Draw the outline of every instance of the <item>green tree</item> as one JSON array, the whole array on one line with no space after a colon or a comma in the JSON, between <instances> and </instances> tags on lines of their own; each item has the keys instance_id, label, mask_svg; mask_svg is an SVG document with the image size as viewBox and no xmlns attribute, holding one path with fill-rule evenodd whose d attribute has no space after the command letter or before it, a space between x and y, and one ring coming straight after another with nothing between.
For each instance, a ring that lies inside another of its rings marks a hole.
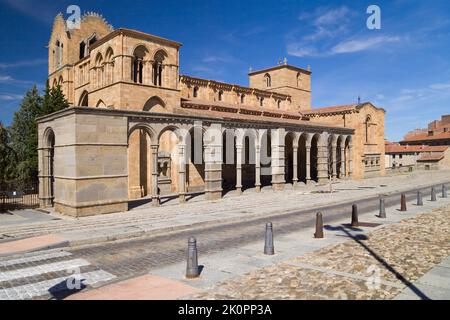
<instances>
[{"instance_id":1,"label":"green tree","mask_svg":"<svg viewBox=\"0 0 450 320\"><path fill-rule=\"evenodd\" d=\"M42 107L42 103L43 99L39 96L38 90L35 85L32 89L27 92L22 102L19 110L14 114L13 121L9 129L11 142L11 146L16 158L16 163L12 164L14 168L14 178L16 179L23 185L37 181L38 169L38 154L37 150L38 146L37 117L41 116L43 112Z\"/></svg>"},{"instance_id":2,"label":"green tree","mask_svg":"<svg viewBox=\"0 0 450 320\"><path fill-rule=\"evenodd\" d=\"M6 189L6 186L9 179L9 174L11 167L12 151L9 146L9 142L8 131L3 126L0 121L0 190Z\"/></svg>"},{"instance_id":3,"label":"green tree","mask_svg":"<svg viewBox=\"0 0 450 320\"><path fill-rule=\"evenodd\" d=\"M69 107L69 104L64 95L62 91L60 86L58 85L52 88L49 87L49 84L47 80L46 86L45 93L44 92L42 111L42 115L45 115L53 113Z\"/></svg>"}]
</instances>

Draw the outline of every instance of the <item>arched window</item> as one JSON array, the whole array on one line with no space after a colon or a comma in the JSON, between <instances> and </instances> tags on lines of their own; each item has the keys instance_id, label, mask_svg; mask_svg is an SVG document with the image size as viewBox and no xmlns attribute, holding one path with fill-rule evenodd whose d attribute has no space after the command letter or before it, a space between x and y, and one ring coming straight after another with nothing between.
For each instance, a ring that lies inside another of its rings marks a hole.
<instances>
[{"instance_id":1,"label":"arched window","mask_svg":"<svg viewBox=\"0 0 450 320\"><path fill-rule=\"evenodd\" d=\"M135 50L133 54L132 74L132 78L133 82L142 84L144 81L144 60L147 55L148 55L148 51L146 47L144 46L138 46Z\"/></svg>"},{"instance_id":2,"label":"arched window","mask_svg":"<svg viewBox=\"0 0 450 320\"><path fill-rule=\"evenodd\" d=\"M114 53L111 47L107 49L105 59L105 83L106 85L110 84L114 82Z\"/></svg>"},{"instance_id":3,"label":"arched window","mask_svg":"<svg viewBox=\"0 0 450 320\"><path fill-rule=\"evenodd\" d=\"M271 76L267 73L266 75L265 73L264 79L266 86L267 87L271 87Z\"/></svg>"},{"instance_id":4,"label":"arched window","mask_svg":"<svg viewBox=\"0 0 450 320\"><path fill-rule=\"evenodd\" d=\"M223 91L221 91L223 90L219 91L218 96L218 101L222 101L223 99Z\"/></svg>"},{"instance_id":5,"label":"arched window","mask_svg":"<svg viewBox=\"0 0 450 320\"><path fill-rule=\"evenodd\" d=\"M155 53L153 65L153 84L156 86L162 86L163 84L163 65L164 61L167 56L166 52L162 50L160 50Z\"/></svg>"},{"instance_id":6,"label":"arched window","mask_svg":"<svg viewBox=\"0 0 450 320\"><path fill-rule=\"evenodd\" d=\"M160 112L165 112L165 105L164 101L160 98L156 96L153 96L146 102L143 108L143 111Z\"/></svg>"},{"instance_id":7,"label":"arched window","mask_svg":"<svg viewBox=\"0 0 450 320\"><path fill-rule=\"evenodd\" d=\"M243 104L244 104L245 100L245 94L241 94L240 99L240 103Z\"/></svg>"},{"instance_id":8,"label":"arched window","mask_svg":"<svg viewBox=\"0 0 450 320\"><path fill-rule=\"evenodd\" d=\"M58 39L55 44L55 48L53 52L54 52L54 65L55 69L59 68L60 66L60 42Z\"/></svg>"},{"instance_id":9,"label":"arched window","mask_svg":"<svg viewBox=\"0 0 450 320\"><path fill-rule=\"evenodd\" d=\"M264 97L260 97L259 102L260 102L260 106L263 107L264 103Z\"/></svg>"},{"instance_id":10,"label":"arched window","mask_svg":"<svg viewBox=\"0 0 450 320\"><path fill-rule=\"evenodd\" d=\"M98 53L95 60L95 67L96 83L96 87L98 88L103 86L103 74L104 68L103 61L103 57L101 53Z\"/></svg>"},{"instance_id":11,"label":"arched window","mask_svg":"<svg viewBox=\"0 0 450 320\"><path fill-rule=\"evenodd\" d=\"M87 42L84 41L80 42L79 49L79 59L83 59L86 55L86 43Z\"/></svg>"},{"instance_id":12,"label":"arched window","mask_svg":"<svg viewBox=\"0 0 450 320\"><path fill-rule=\"evenodd\" d=\"M193 97L196 98L198 97L198 93L199 89L196 85L193 90Z\"/></svg>"},{"instance_id":13,"label":"arched window","mask_svg":"<svg viewBox=\"0 0 450 320\"><path fill-rule=\"evenodd\" d=\"M369 115L367 115L366 119L364 125L365 123L365 142L368 143L369 143L370 131L371 120L371 116Z\"/></svg>"},{"instance_id":14,"label":"arched window","mask_svg":"<svg viewBox=\"0 0 450 320\"><path fill-rule=\"evenodd\" d=\"M86 91L84 91L80 97L79 104L79 106L83 106L87 107L88 105L88 92Z\"/></svg>"}]
</instances>

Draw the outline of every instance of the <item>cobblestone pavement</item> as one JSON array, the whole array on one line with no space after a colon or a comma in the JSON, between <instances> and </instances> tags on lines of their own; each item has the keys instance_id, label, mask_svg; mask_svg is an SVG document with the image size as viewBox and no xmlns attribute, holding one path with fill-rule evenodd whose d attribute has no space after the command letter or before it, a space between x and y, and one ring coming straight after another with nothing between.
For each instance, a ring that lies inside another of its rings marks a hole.
<instances>
[{"instance_id":1,"label":"cobblestone pavement","mask_svg":"<svg viewBox=\"0 0 450 320\"><path fill-rule=\"evenodd\" d=\"M0 237L9 239L36 236L48 234L62 234L75 242L78 237L85 238L96 237L92 243L102 240L114 239L113 235L123 235L132 234L136 235L151 234L164 228L168 229L176 227L189 227L194 224L205 223L220 223L221 220L234 221L256 217L287 213L306 208L349 201L395 191L413 186L420 186L425 184L450 182L450 170L430 173L416 173L408 175L368 179L363 181L340 181L333 186L335 193L329 194L323 192L329 190L329 186L317 186L293 188L289 184L286 191L274 192L269 188L260 193L249 190L241 196L236 196L232 192L223 199L210 202L198 201L201 197L195 198L183 205L176 204L177 200L170 201L157 208L144 206L127 212L76 219L61 216L53 213L52 215L61 220L28 223L17 225L2 223L2 218L0 214Z\"/></svg>"},{"instance_id":2,"label":"cobblestone pavement","mask_svg":"<svg viewBox=\"0 0 450 320\"><path fill-rule=\"evenodd\" d=\"M408 285L422 300L428 297L413 286L413 282L450 255L450 206L443 208L389 225L369 233L368 237L352 236L352 239L340 244L327 247L311 253L268 267L253 271L247 274L221 283L213 288L191 297L195 299L358 299L392 299Z\"/></svg>"},{"instance_id":3,"label":"cobblestone pavement","mask_svg":"<svg viewBox=\"0 0 450 320\"><path fill-rule=\"evenodd\" d=\"M262 243L264 235L264 225L268 221L266 216L256 220L238 222L180 232L176 232L161 236L128 240L69 248L64 250L48 250L40 252L0 258L0 273L7 275L0 279L0 299L38 299L65 296L65 281L77 268L85 280L82 284L92 287L137 276L181 263L185 263L186 247L187 238L193 235L197 237L199 249L203 257L226 252L230 253L243 246ZM309 209L276 216L270 219L276 227L277 237L294 233L303 233L314 226L316 209ZM349 220L351 207L349 203L329 205L324 212L325 224L331 224ZM377 207L379 199L375 198L371 201L358 201L360 215L364 218ZM387 207L398 205L399 195L396 194L386 198ZM366 282L357 274L350 274L359 281L355 283L345 278L341 282L361 286ZM309 274L324 273L320 270L312 269L303 265L299 268ZM401 289L401 286L389 279L383 284L393 288ZM298 268L299 261L292 261L286 268ZM408 196L409 202L414 196L414 192L410 192ZM335 279L327 273L324 278ZM442 224L436 223L436 228L441 228ZM182 266L176 270L184 270Z\"/></svg>"}]
</instances>

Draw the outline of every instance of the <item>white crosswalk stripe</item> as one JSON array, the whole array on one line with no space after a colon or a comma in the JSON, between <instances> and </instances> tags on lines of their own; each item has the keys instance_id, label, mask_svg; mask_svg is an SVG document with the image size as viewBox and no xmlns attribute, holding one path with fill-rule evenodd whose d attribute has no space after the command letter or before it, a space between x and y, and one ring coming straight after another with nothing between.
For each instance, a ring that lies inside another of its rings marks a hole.
<instances>
[{"instance_id":1,"label":"white crosswalk stripe","mask_svg":"<svg viewBox=\"0 0 450 320\"><path fill-rule=\"evenodd\" d=\"M30 299L42 296L47 295L52 292L52 288L59 285L64 286L67 281L70 277L62 277L44 281L15 287L6 289L0 289L0 300L9 300ZM115 276L107 272L102 270L90 272L81 275L82 283L84 285L92 285L99 282L103 282L111 280L115 278ZM66 289L63 286L62 289ZM54 290L57 291L56 287Z\"/></svg>"},{"instance_id":2,"label":"white crosswalk stripe","mask_svg":"<svg viewBox=\"0 0 450 320\"><path fill-rule=\"evenodd\" d=\"M26 255L20 258L15 257L9 260L5 259L0 260L0 267L7 268L8 271L0 271L0 300L16 300L31 299L40 297L47 298L52 296L58 298L58 293L75 293L76 290L72 291L67 287L67 283L74 284L73 274L77 272L76 278L81 280L82 289L86 286L106 282L116 278L116 276L93 266L87 260L79 258L74 258L71 253L66 251L50 252L43 252L32 255ZM21 264L32 263L36 266L22 268ZM51 273L56 273L52 278ZM14 269L17 264L18 269Z\"/></svg>"},{"instance_id":3,"label":"white crosswalk stripe","mask_svg":"<svg viewBox=\"0 0 450 320\"><path fill-rule=\"evenodd\" d=\"M71 255L71 253L64 251L60 251L56 252L46 254L36 255L35 255L22 258L4 261L0 261L0 267L4 267L11 266L19 264L34 262L42 261L57 258L69 256Z\"/></svg>"},{"instance_id":4,"label":"white crosswalk stripe","mask_svg":"<svg viewBox=\"0 0 450 320\"><path fill-rule=\"evenodd\" d=\"M17 270L0 273L0 281L9 281L20 278L36 276L41 274L58 271L71 270L85 266L87 266L91 263L83 259L75 259L71 260L46 264Z\"/></svg>"}]
</instances>

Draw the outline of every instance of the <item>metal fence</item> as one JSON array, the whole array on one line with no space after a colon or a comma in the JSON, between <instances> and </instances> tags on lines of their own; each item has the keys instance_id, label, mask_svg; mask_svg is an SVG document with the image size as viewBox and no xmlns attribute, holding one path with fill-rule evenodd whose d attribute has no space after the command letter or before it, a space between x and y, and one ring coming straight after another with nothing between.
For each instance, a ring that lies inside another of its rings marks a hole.
<instances>
[{"instance_id":1,"label":"metal fence","mask_svg":"<svg viewBox=\"0 0 450 320\"><path fill-rule=\"evenodd\" d=\"M39 207L38 183L29 184L24 186L19 186L11 182L7 187L3 187L4 191L0 189L0 212L5 212L9 210L28 209L35 208Z\"/></svg>"}]
</instances>

